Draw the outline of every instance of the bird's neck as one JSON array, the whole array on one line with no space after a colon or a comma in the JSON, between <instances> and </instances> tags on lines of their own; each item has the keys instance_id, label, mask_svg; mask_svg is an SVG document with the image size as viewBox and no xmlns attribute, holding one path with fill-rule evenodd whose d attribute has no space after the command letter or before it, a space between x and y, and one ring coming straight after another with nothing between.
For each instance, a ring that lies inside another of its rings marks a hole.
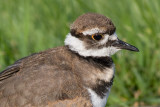
<instances>
[{"instance_id":1,"label":"bird's neck","mask_svg":"<svg viewBox=\"0 0 160 107\"><path fill-rule=\"evenodd\" d=\"M80 57L80 58L85 60L89 62L90 63L96 64L95 65L95 67L97 67L101 69L106 68L106 67L109 68L113 65L113 61L111 57L107 56L85 56L81 55L76 51L70 49L69 46L66 46L68 49L70 51L75 54L76 54L76 56Z\"/></svg>"}]
</instances>

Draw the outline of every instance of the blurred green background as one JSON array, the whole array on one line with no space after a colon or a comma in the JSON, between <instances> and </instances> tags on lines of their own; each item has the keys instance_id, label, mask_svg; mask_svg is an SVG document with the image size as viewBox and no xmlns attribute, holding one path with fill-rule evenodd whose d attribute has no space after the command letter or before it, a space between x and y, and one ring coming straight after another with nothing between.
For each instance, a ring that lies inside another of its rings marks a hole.
<instances>
[{"instance_id":1,"label":"blurred green background","mask_svg":"<svg viewBox=\"0 0 160 107\"><path fill-rule=\"evenodd\" d=\"M114 61L116 66L116 74L114 82L108 101L107 105L110 106L136 106L134 107L147 105L152 106L160 105L160 38L160 0L0 0L0 71L17 60L32 53L38 52L46 49L58 46L62 46L66 35L69 31L69 27L72 22L79 16L84 13L89 12L96 12L107 16L112 19L117 28L117 34L119 38L132 44L139 48L140 52L136 53L127 51L122 51L113 56Z\"/></svg>"}]
</instances>

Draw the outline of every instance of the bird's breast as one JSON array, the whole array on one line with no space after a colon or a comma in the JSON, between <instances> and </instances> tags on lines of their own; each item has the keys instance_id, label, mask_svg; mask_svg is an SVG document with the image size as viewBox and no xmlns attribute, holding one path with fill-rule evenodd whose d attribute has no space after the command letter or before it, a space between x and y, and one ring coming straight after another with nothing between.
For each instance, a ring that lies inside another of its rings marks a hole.
<instances>
[{"instance_id":1,"label":"bird's breast","mask_svg":"<svg viewBox=\"0 0 160 107\"><path fill-rule=\"evenodd\" d=\"M109 95L110 90L113 83L114 74L115 70L114 69L114 64L111 68L107 68L103 70L105 71L99 72L98 71L97 75L94 75L95 84L92 84L89 88L88 86L87 90L90 96L90 100L92 101L93 107L105 107L106 103L107 103L107 99Z\"/></svg>"}]
</instances>

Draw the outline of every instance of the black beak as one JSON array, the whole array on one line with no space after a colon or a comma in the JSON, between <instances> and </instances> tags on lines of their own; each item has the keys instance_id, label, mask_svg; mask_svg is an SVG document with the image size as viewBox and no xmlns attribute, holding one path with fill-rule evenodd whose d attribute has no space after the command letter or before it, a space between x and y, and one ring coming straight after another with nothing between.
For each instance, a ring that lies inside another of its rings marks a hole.
<instances>
[{"instance_id":1,"label":"black beak","mask_svg":"<svg viewBox=\"0 0 160 107\"><path fill-rule=\"evenodd\" d=\"M134 46L127 43L123 41L118 39L117 41L113 42L112 46L116 47L120 49L123 49L132 51L139 52L139 49Z\"/></svg>"}]
</instances>

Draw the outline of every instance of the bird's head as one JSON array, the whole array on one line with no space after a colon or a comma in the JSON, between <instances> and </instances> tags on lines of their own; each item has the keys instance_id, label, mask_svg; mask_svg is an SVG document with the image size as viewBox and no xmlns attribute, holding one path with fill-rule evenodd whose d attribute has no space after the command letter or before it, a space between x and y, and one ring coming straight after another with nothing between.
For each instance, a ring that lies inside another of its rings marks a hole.
<instances>
[{"instance_id":1,"label":"bird's head","mask_svg":"<svg viewBox=\"0 0 160 107\"><path fill-rule=\"evenodd\" d=\"M117 52L118 51L124 49L137 52L139 51L136 47L129 44L119 39L118 38L116 34L116 28L110 19L102 15L94 13L88 13L78 17L73 23L70 28L70 32L67 36L65 40L65 45L67 46L73 51L77 53L82 56L86 57L90 56L95 57L101 57L110 56Z\"/></svg>"}]
</instances>

